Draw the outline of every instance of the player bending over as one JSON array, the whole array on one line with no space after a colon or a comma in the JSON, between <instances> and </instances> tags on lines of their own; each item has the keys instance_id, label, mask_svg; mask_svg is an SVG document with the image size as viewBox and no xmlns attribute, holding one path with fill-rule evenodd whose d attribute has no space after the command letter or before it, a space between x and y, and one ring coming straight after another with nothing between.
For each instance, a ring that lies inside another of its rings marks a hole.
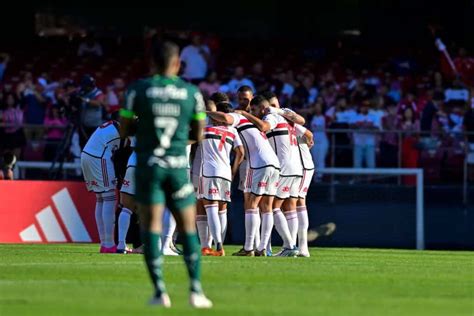
<instances>
[{"instance_id":1,"label":"player bending over","mask_svg":"<svg viewBox=\"0 0 474 316\"><path fill-rule=\"evenodd\" d=\"M109 121L97 128L93 133L87 142L81 154L81 166L88 191L96 193L95 217L101 245L100 249L100 253L116 253L116 247L114 239L115 209L117 200L115 191L117 180L112 159L113 153L124 143L121 139L119 132L120 127L118 121ZM132 119L130 125L132 131L134 122Z\"/></svg>"}]
</instances>

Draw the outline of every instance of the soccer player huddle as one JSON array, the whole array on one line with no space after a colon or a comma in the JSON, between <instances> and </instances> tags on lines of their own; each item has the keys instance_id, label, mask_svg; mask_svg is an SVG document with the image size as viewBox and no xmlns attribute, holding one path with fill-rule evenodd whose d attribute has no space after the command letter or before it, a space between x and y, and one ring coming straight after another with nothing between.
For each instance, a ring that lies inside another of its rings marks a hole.
<instances>
[{"instance_id":1,"label":"soccer player huddle","mask_svg":"<svg viewBox=\"0 0 474 316\"><path fill-rule=\"evenodd\" d=\"M222 244L227 222L225 218L226 202L230 201L230 184L239 169L239 189L244 193L245 225L245 240L244 247L232 255L241 256L271 256L271 236L274 225L283 241L283 248L275 256L309 256L307 243L308 215L305 203L306 192L311 181L314 168L309 150L313 143L313 134L302 126L304 119L289 109L281 109L276 96L270 92L253 97L251 88L243 85L238 91L239 106L234 110L225 94L219 93L212 95L207 105L208 124L205 128L204 138L197 146L196 154L192 164L192 177L199 201L197 224L203 255L221 256L225 254ZM211 240L207 235L207 224L216 248L211 250ZM229 159L232 147L236 153L232 166Z\"/></svg>"},{"instance_id":2,"label":"soccer player huddle","mask_svg":"<svg viewBox=\"0 0 474 316\"><path fill-rule=\"evenodd\" d=\"M271 235L274 226L283 241L283 248L274 256L293 257L309 257L307 234L308 220L305 198L314 170L309 148L313 145L313 134L303 126L305 120L293 111L280 108L277 97L270 92L254 96L250 87L242 86L238 91L238 106L235 111L226 94L214 93L206 105L198 88L176 77L180 69L179 50L175 44L166 42L155 49L154 56L156 75L138 81L129 86L124 107L120 112L120 122L112 121L104 124L95 131L84 148L81 157L81 165L88 190L96 194L95 214L101 244L100 253L142 253L155 291L149 304L170 307L171 303L162 278L162 255L177 255L181 253L174 247L173 236L176 228L183 243L182 253L190 280L190 305L196 308L211 308L213 303L204 295L201 284L200 255L225 256L224 242L227 226L227 203L231 201L231 184L239 173L239 188L244 194L245 242L242 249L232 255L239 256L271 256ZM128 250L125 241L132 212L138 212L143 246L140 250ZM122 206L118 221L118 246L114 240L116 187L120 188L120 202Z\"/></svg>"}]
</instances>

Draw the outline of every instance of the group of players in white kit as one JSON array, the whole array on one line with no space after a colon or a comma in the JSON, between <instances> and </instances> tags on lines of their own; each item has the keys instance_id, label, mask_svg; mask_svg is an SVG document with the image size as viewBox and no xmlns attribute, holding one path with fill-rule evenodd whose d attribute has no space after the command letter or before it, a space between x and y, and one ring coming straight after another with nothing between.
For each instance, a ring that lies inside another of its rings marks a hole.
<instances>
[{"instance_id":1,"label":"group of players in white kit","mask_svg":"<svg viewBox=\"0 0 474 316\"><path fill-rule=\"evenodd\" d=\"M309 224L305 198L314 173L314 166L309 149L313 144L313 134L304 127L304 118L289 109L281 109L276 96L270 92L253 97L251 88L244 86L238 90L238 106L235 111L225 94L217 93L211 96L207 105L208 123L203 132L203 140L192 149L190 171L198 202L196 222L203 255L224 256L225 252L223 245L227 227L227 203L231 201L231 184L239 172L239 189L244 193L245 225L245 242L243 248L232 255L243 256L271 256L271 235L274 226L283 241L283 247L275 256L309 256L307 234ZM113 152L124 146L133 146L133 141L120 141L119 128L115 121L103 125L96 130L84 148L81 158L83 172L88 190L96 193L97 200L95 211L102 253L121 253L140 252L126 248L125 238L130 224L130 217L136 208L133 196L135 192L134 181L135 154L131 153L120 189L120 201L122 208L118 221L118 246L114 242L115 206L117 199L115 191L117 178L112 163ZM173 235L176 225L169 211L164 213L161 251L166 255L178 255L179 251L173 245Z\"/></svg>"}]
</instances>

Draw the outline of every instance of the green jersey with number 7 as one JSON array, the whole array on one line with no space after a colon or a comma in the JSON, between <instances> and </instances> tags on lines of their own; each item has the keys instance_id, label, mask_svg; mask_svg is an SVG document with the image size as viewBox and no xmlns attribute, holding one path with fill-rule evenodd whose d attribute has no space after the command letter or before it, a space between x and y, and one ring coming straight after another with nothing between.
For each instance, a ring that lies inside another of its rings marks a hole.
<instances>
[{"instance_id":1,"label":"green jersey with number 7","mask_svg":"<svg viewBox=\"0 0 474 316\"><path fill-rule=\"evenodd\" d=\"M199 116L205 117L205 106L202 96L197 87L186 82L177 77L168 77L156 75L136 82L128 88L125 105L126 110L132 111L140 118L137 133L137 143L135 149L138 155L143 156L147 155L158 161L162 159L170 161L164 157L171 157L181 160L182 157L186 157L186 149L189 139L190 122L194 119L203 119Z\"/></svg>"},{"instance_id":2,"label":"green jersey with number 7","mask_svg":"<svg viewBox=\"0 0 474 316\"><path fill-rule=\"evenodd\" d=\"M126 98L125 109L120 110L123 117L137 115L139 120L136 136L137 143L135 149L137 156L136 181L136 198L138 202L145 204L164 203L168 195L167 205L172 209L180 209L194 202L193 188L189 181L187 173L188 160L186 150L189 140L190 127L193 121L201 121L205 119L205 108L203 98L197 87L185 82L177 77L155 76L135 82L129 87Z\"/></svg>"}]
</instances>

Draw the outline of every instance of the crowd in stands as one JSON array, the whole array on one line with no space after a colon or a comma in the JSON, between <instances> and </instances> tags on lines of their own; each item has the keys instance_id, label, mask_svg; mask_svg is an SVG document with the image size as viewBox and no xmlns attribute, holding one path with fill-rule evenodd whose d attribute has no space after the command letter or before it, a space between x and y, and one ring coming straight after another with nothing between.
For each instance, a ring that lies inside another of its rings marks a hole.
<instances>
[{"instance_id":1,"label":"crowd in stands","mask_svg":"<svg viewBox=\"0 0 474 316\"><path fill-rule=\"evenodd\" d=\"M199 86L205 98L218 90L227 94L237 104L237 90L242 86L249 86L256 94L270 90L277 94L282 106L291 108L304 116L308 126L315 135L315 144L312 150L317 169L329 165L363 167L424 167L428 175L435 183L443 178L441 165L448 166L450 176L457 178L457 172L462 172L462 162L470 148L474 151L474 137L465 138L463 132L474 132L474 87L470 85L474 78L474 60L462 49L455 60L459 73L455 77L440 63L426 69L413 69L409 62L388 60L382 64L353 67L338 61L317 63L301 55L301 62L289 64L276 62L266 55L258 59L219 60L224 50L215 36L206 37L198 33L191 33L188 41L182 48L182 77ZM154 44L145 44L145 54L121 56L120 52L110 52L97 41L90 37L76 47L75 56L60 58L30 54L17 59L14 55L0 54L0 121L4 124L0 128L0 151L13 153L21 160L52 160L68 125L75 123L85 128L85 138L102 122L112 117L120 107L128 83L147 74L146 47ZM84 86L84 74L90 74L94 89L80 95L81 115L74 117L73 95ZM474 163L474 155L469 161ZM315 180L321 180L320 174Z\"/></svg>"}]
</instances>

